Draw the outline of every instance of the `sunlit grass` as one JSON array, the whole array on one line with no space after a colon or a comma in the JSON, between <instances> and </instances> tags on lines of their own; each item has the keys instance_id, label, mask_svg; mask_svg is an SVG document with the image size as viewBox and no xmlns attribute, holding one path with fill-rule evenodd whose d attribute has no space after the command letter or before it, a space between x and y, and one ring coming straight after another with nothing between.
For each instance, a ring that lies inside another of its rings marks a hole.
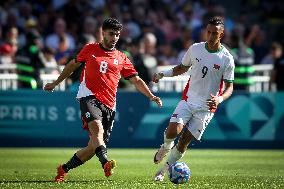
<instances>
[{"instance_id":1,"label":"sunlit grass","mask_svg":"<svg viewBox=\"0 0 284 189\"><path fill-rule=\"evenodd\" d=\"M56 166L69 160L76 150L68 148L41 148L1 148L0 153L0 188L34 188L38 189L45 188L68 188L75 189L80 188L84 189L91 188L142 188L146 189L155 188L183 188L216 189L231 188L265 189L269 188L280 189L284 189L284 151L278 150L189 150L182 160L188 164L192 173L191 178L189 183L178 186L173 184L167 179L162 183L157 183L152 180L156 170L161 166L153 164L153 156L156 150L150 149L109 149L109 157L117 161L118 166L115 170L115 174L108 179L104 177L103 171L96 157L80 167L74 170L70 171L67 182L59 184L52 182L56 172Z\"/></svg>"}]
</instances>

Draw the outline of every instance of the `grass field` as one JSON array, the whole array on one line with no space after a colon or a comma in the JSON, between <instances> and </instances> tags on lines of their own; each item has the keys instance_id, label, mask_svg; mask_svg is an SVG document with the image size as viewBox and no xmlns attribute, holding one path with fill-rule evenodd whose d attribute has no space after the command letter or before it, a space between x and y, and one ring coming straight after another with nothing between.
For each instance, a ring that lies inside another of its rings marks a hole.
<instances>
[{"instance_id":1,"label":"grass field","mask_svg":"<svg viewBox=\"0 0 284 189\"><path fill-rule=\"evenodd\" d=\"M188 164L192 173L191 178L189 183L182 185L174 185L167 179L162 183L155 183L152 178L159 166L152 164L154 149L109 149L109 157L117 160L118 166L115 170L115 174L108 179L103 176L103 172L98 162L96 157L80 167L71 171L66 182L59 184L52 182L56 171L55 169L58 163L67 161L72 156L76 149L61 148L55 149L45 148L41 149L27 148L0 148L0 189L11 188L11 189L20 188L35 188L39 189L44 188L65 188L76 189L81 188L85 189L90 188L94 189L101 188L106 188L110 189L119 188L123 189L128 188L142 188L146 189L155 188L181 188L204 189L221 189L226 188L231 189L236 188L271 189L284 189L284 151L276 150L190 150L182 160Z\"/></svg>"}]
</instances>

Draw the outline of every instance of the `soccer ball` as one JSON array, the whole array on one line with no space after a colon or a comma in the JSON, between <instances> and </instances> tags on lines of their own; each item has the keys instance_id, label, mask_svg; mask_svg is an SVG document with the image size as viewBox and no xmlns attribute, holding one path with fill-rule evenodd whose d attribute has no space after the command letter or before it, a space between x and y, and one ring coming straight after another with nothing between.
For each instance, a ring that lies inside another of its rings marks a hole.
<instances>
[{"instance_id":1,"label":"soccer ball","mask_svg":"<svg viewBox=\"0 0 284 189\"><path fill-rule=\"evenodd\" d=\"M191 172L190 171L189 167L183 162L177 162L169 166L168 170L169 174L168 175L171 182L175 184L181 184L185 183L189 181Z\"/></svg>"}]
</instances>

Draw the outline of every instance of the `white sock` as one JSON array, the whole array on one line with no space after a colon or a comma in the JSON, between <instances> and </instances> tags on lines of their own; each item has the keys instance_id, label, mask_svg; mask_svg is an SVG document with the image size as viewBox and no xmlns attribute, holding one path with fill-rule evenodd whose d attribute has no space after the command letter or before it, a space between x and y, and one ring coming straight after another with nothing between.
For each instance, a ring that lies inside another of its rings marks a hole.
<instances>
[{"instance_id":1,"label":"white sock","mask_svg":"<svg viewBox=\"0 0 284 189\"><path fill-rule=\"evenodd\" d=\"M167 166L171 165L182 158L184 156L185 152L181 153L180 150L179 152L176 146L174 147L170 150L170 153L166 162Z\"/></svg>"},{"instance_id":2,"label":"white sock","mask_svg":"<svg viewBox=\"0 0 284 189\"><path fill-rule=\"evenodd\" d=\"M169 139L166 137L166 133L164 131L164 144L163 144L166 150L167 149L171 149L174 144L175 137L174 139Z\"/></svg>"}]
</instances>

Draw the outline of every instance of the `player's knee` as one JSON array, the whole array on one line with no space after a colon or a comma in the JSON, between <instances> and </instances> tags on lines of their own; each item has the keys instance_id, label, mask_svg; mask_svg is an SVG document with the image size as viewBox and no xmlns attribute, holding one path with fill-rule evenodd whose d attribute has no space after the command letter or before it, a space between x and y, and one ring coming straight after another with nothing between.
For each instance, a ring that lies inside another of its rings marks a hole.
<instances>
[{"instance_id":1,"label":"player's knee","mask_svg":"<svg viewBox=\"0 0 284 189\"><path fill-rule=\"evenodd\" d=\"M177 145L178 152L179 150L181 153L185 152L189 144L189 142L183 140L179 140L179 141Z\"/></svg>"},{"instance_id":2,"label":"player's knee","mask_svg":"<svg viewBox=\"0 0 284 189\"><path fill-rule=\"evenodd\" d=\"M166 137L170 139L176 138L177 135L182 131L183 125L178 123L173 123L171 122L167 128L165 132L166 132Z\"/></svg>"},{"instance_id":3,"label":"player's knee","mask_svg":"<svg viewBox=\"0 0 284 189\"><path fill-rule=\"evenodd\" d=\"M177 134L178 133L174 130L167 130L166 133L166 138L171 139L172 139L176 138Z\"/></svg>"}]
</instances>

